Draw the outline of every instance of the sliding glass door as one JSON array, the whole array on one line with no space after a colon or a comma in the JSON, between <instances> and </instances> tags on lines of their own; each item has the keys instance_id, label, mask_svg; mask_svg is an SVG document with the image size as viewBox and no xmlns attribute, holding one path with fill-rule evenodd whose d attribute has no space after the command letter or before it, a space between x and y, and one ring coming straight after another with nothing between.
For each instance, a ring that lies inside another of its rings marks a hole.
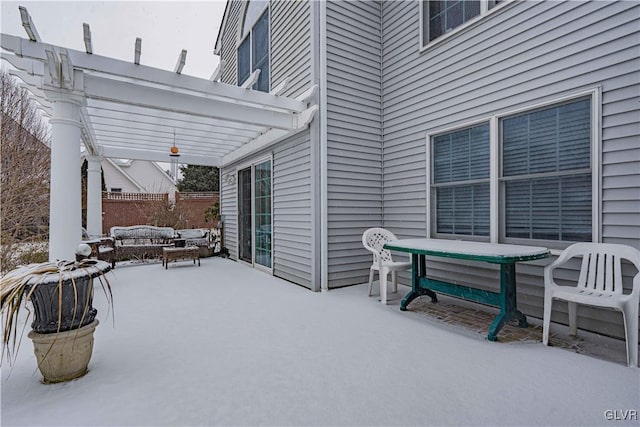
<instances>
[{"instance_id":1,"label":"sliding glass door","mask_svg":"<svg viewBox=\"0 0 640 427\"><path fill-rule=\"evenodd\" d=\"M252 207L251 188L252 184L251 173L251 167L238 171L238 255L241 260L252 263Z\"/></svg>"},{"instance_id":2,"label":"sliding glass door","mask_svg":"<svg viewBox=\"0 0 640 427\"><path fill-rule=\"evenodd\" d=\"M271 269L272 248L271 247L271 222L271 160L254 165L255 217L255 255L254 259L255 263Z\"/></svg>"},{"instance_id":3,"label":"sliding glass door","mask_svg":"<svg viewBox=\"0 0 640 427\"><path fill-rule=\"evenodd\" d=\"M239 259L265 269L271 270L272 266L272 174L271 159L252 164L254 165L238 170L238 253Z\"/></svg>"}]
</instances>

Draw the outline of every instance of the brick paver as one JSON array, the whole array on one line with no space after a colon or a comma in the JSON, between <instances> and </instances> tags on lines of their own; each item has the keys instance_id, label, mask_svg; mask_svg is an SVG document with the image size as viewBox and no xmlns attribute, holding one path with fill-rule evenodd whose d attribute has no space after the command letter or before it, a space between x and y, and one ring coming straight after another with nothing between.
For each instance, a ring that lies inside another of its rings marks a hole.
<instances>
[{"instance_id":1,"label":"brick paver","mask_svg":"<svg viewBox=\"0 0 640 427\"><path fill-rule=\"evenodd\" d=\"M408 307L409 311L423 313L431 319L478 334L479 339L486 339L489 327L496 314L490 307L464 302L450 301L442 299L437 303L432 303L428 297L421 297L413 301ZM568 327L565 332L559 333L551 332L549 340L550 345L605 360L621 363L626 363L626 354L623 341L593 334L578 332L580 336L573 337L568 334ZM530 327L520 328L515 321L506 324L498 334L498 342L511 344L526 343L542 343L542 324L536 324L528 317ZM590 335L586 341L582 335Z\"/></svg>"}]
</instances>

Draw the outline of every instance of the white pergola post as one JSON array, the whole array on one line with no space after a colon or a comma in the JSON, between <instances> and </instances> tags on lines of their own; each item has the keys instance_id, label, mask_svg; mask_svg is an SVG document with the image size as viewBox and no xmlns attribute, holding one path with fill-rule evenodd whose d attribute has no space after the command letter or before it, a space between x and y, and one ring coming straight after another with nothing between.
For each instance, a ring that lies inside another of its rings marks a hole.
<instances>
[{"instance_id":1,"label":"white pergola post","mask_svg":"<svg viewBox=\"0 0 640 427\"><path fill-rule=\"evenodd\" d=\"M87 169L87 228L88 234L92 237L99 237L102 233L102 201L101 168L101 163L104 157L94 156L86 156L88 166Z\"/></svg>"},{"instance_id":2,"label":"white pergola post","mask_svg":"<svg viewBox=\"0 0 640 427\"><path fill-rule=\"evenodd\" d=\"M50 201L49 246L49 261L75 259L75 251L82 238L81 225L81 135L80 109L82 104L82 98L59 90L55 92L48 92L47 96L53 103L53 115L50 120L51 130L51 168Z\"/></svg>"}]
</instances>

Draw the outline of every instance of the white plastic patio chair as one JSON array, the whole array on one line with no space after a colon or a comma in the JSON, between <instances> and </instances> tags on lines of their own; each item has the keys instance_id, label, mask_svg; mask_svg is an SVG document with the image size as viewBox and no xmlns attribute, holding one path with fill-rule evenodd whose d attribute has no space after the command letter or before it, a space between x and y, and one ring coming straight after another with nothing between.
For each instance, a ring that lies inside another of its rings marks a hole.
<instances>
[{"instance_id":1,"label":"white plastic patio chair","mask_svg":"<svg viewBox=\"0 0 640 427\"><path fill-rule=\"evenodd\" d=\"M618 244L577 243L566 248L555 262L545 267L544 274L545 288L543 330L543 344L548 345L549 330L553 299L568 301L569 326L571 335L576 335L577 329L577 303L599 307L609 307L622 312L625 330L627 361L629 366L638 366L638 324L640 293L640 251L632 247ZM560 286L554 282L554 270L566 263L573 257L582 257L582 263L576 286ZM632 290L630 294L623 294L621 263L623 259L630 261L636 268L638 272L633 279Z\"/></svg>"},{"instance_id":2,"label":"white plastic patio chair","mask_svg":"<svg viewBox=\"0 0 640 427\"><path fill-rule=\"evenodd\" d=\"M383 248L384 244L397 239L393 233L383 228L370 228L363 233L362 242L365 248L373 253L373 262L370 268L368 294L370 297L372 290L374 273L378 270L380 289L381 303L387 304L387 276L390 272L392 276L393 291L397 293L397 277L396 272L404 270L411 269L411 262L407 261L399 262L393 261L390 251Z\"/></svg>"}]
</instances>

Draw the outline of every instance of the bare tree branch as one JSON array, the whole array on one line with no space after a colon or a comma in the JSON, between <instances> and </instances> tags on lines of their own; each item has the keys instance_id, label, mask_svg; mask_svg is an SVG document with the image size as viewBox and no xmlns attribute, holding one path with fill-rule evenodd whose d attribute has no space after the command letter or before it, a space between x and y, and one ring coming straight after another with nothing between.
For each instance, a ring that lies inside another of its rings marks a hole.
<instances>
[{"instance_id":1,"label":"bare tree branch","mask_svg":"<svg viewBox=\"0 0 640 427\"><path fill-rule=\"evenodd\" d=\"M4 70L0 70L0 103L1 107L0 130L0 270L7 271L21 261L14 256L17 243L42 241L48 238L50 171L49 126L43 119L34 101L30 99L26 90L20 87L17 81ZM31 261L32 256L26 258Z\"/></svg>"}]
</instances>

